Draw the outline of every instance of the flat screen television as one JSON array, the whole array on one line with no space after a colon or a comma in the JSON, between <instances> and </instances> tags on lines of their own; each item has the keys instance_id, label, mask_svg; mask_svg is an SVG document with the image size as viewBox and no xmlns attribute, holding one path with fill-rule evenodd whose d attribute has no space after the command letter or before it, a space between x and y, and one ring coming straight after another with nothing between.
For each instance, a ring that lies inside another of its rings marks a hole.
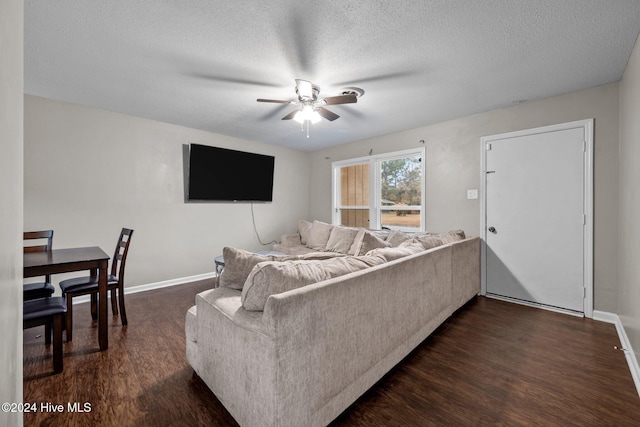
<instances>
[{"instance_id":1,"label":"flat screen television","mask_svg":"<svg viewBox=\"0 0 640 427\"><path fill-rule=\"evenodd\" d=\"M272 202L274 168L275 158L271 156L240 151L197 144L189 144L187 201L249 201Z\"/></svg>"}]
</instances>

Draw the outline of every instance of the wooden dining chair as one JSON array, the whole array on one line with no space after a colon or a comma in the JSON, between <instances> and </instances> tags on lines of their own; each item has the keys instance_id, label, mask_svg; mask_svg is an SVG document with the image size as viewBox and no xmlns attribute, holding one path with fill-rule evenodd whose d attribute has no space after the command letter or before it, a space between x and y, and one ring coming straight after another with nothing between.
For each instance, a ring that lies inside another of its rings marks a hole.
<instances>
[{"instance_id":1,"label":"wooden dining chair","mask_svg":"<svg viewBox=\"0 0 640 427\"><path fill-rule=\"evenodd\" d=\"M53 332L53 342L52 353L54 373L59 373L63 371L63 354L62 331L64 327L65 315L67 308L65 299L61 297L49 297L36 299L23 302L23 329L26 329L38 326L45 325L47 332L45 335L45 344L51 345L51 328Z\"/></svg>"},{"instance_id":2,"label":"wooden dining chair","mask_svg":"<svg viewBox=\"0 0 640 427\"><path fill-rule=\"evenodd\" d=\"M120 315L122 326L128 325L126 314L124 295L124 277L126 260L131 239L134 230L125 228L122 228L111 264L111 268L107 278L107 288L111 293L111 302L113 315ZM94 321L97 317L98 275L93 273L89 276L74 278L61 281L59 285L62 291L62 295L66 297L67 306L66 323L66 336L68 342L72 340L73 313L72 306L72 298L77 296L86 295L91 295L91 313Z\"/></svg>"},{"instance_id":3,"label":"wooden dining chair","mask_svg":"<svg viewBox=\"0 0 640 427\"><path fill-rule=\"evenodd\" d=\"M23 233L24 247L24 253L43 252L51 251L52 249L53 230L44 230L42 231L31 231ZM28 283L23 285L23 300L27 301L40 298L51 297L55 290L54 286L51 283L51 276L46 274L44 282ZM41 242L33 242L38 240Z\"/></svg>"}]
</instances>

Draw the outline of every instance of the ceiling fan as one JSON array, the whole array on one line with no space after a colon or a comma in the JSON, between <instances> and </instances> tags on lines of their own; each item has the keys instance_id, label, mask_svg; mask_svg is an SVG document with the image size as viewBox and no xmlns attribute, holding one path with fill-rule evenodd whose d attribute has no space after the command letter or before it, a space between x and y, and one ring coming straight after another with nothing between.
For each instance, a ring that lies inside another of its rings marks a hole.
<instances>
[{"instance_id":1,"label":"ceiling fan","mask_svg":"<svg viewBox=\"0 0 640 427\"><path fill-rule=\"evenodd\" d=\"M334 105L356 103L358 98L365 92L358 88L346 88L341 95L322 98L318 97L320 91L320 87L306 80L296 79L296 92L298 101L266 99L258 98L258 102L276 103L291 104L298 105L297 109L284 116L281 120L289 120L293 119L302 124L307 124L307 137L309 137L309 123L317 123L323 118L333 121L340 117L340 116L325 108L326 105Z\"/></svg>"}]
</instances>

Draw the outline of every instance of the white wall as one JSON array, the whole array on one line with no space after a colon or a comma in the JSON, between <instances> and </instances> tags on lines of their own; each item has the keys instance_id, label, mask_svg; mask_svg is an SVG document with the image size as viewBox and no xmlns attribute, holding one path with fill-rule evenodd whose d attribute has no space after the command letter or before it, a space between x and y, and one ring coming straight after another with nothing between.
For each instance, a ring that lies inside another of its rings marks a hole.
<instances>
[{"instance_id":1,"label":"white wall","mask_svg":"<svg viewBox=\"0 0 640 427\"><path fill-rule=\"evenodd\" d=\"M480 137L595 117L595 159L594 268L594 305L597 310L615 312L617 307L617 267L618 193L617 186L618 140L618 85L616 83L474 115L389 135L356 142L312 153L311 188L310 217L331 221L331 162L345 159L366 156L371 149L376 154L421 146L420 140L424 140L426 148L426 228L432 232L460 228L469 234L479 235L480 207L479 200L466 200L466 189L480 189Z\"/></svg>"},{"instance_id":2,"label":"white wall","mask_svg":"<svg viewBox=\"0 0 640 427\"><path fill-rule=\"evenodd\" d=\"M620 199L619 218L619 238L618 247L619 259L618 263L619 279L618 313L636 356L640 355L640 218L640 200L638 188L640 180L640 44L637 41L620 84L620 143L619 166L619 195Z\"/></svg>"},{"instance_id":3,"label":"white wall","mask_svg":"<svg viewBox=\"0 0 640 427\"><path fill-rule=\"evenodd\" d=\"M264 249L254 237L250 203L184 203L182 144L196 143L248 151L275 156L274 194L272 203L254 205L257 227L263 242L279 238L282 233L295 229L298 219L308 216L308 157L306 153L238 139L174 125L26 95L24 123L24 229L55 229L54 248L97 245L112 255L120 229L126 227L135 229L127 262L127 287L186 277L214 271L213 258L222 253L223 246L233 246L247 249Z\"/></svg>"},{"instance_id":4,"label":"white wall","mask_svg":"<svg viewBox=\"0 0 640 427\"><path fill-rule=\"evenodd\" d=\"M22 402L22 227L23 204L22 200L23 164L23 21L23 0L2 0L0 4L0 50L2 59L0 63L0 220L0 320L3 329L0 349L0 402ZM21 413L6 413L0 413L0 426L21 426L23 422Z\"/></svg>"}]
</instances>

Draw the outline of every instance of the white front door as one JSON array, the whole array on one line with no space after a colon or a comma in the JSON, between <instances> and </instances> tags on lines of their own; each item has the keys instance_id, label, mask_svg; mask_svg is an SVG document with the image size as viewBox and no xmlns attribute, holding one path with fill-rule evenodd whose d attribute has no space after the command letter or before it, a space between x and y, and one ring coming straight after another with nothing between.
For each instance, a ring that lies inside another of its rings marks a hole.
<instances>
[{"instance_id":1,"label":"white front door","mask_svg":"<svg viewBox=\"0 0 640 427\"><path fill-rule=\"evenodd\" d=\"M588 260L590 233L587 226L591 216L587 213L591 198L589 194L590 160L591 120L491 137L483 138L484 200L484 282L486 294L581 313L592 311L584 305L591 295Z\"/></svg>"}]
</instances>

